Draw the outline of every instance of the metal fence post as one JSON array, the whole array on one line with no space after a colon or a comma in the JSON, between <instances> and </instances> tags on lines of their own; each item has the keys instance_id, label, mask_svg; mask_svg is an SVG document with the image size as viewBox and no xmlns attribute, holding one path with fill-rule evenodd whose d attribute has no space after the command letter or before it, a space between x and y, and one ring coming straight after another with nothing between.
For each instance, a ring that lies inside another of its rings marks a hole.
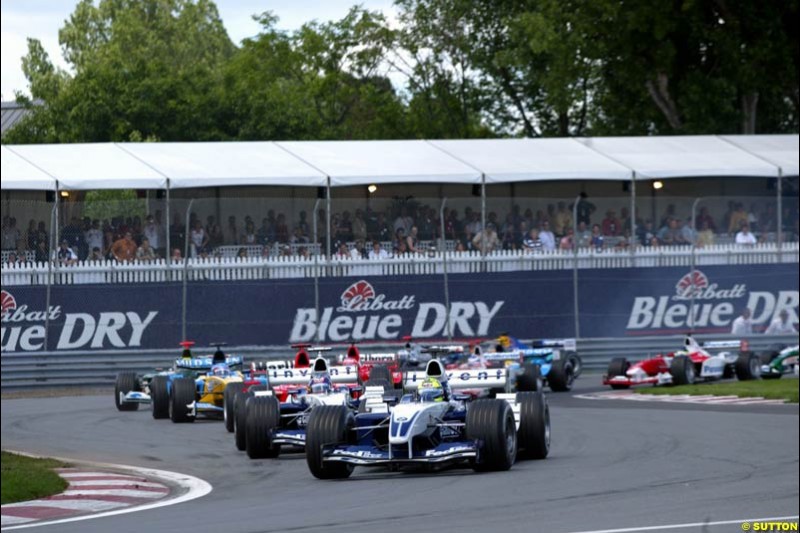
<instances>
[{"instance_id":1,"label":"metal fence post","mask_svg":"<svg viewBox=\"0 0 800 533\"><path fill-rule=\"evenodd\" d=\"M440 225L442 249L443 282L444 284L444 293L446 312L446 323L445 321L447 336L448 340L452 340L452 332L450 322L450 306L449 289L447 265L447 250L445 234L445 229L444 210L448 199L444 196L440 208Z\"/></svg>"},{"instance_id":2,"label":"metal fence post","mask_svg":"<svg viewBox=\"0 0 800 533\"><path fill-rule=\"evenodd\" d=\"M318 244L318 223L317 216L320 200L318 197L314 204L312 217L313 221L313 240L315 248L314 257L314 288L315 310L315 342L319 344L319 324L320 320L319 297L319 276L318 261L319 253L317 253L316 248Z\"/></svg>"},{"instance_id":3,"label":"metal fence post","mask_svg":"<svg viewBox=\"0 0 800 533\"><path fill-rule=\"evenodd\" d=\"M782 262L782 246L783 242L782 213L782 182L783 176L782 167L778 167L777 188L777 228L776 226L777 234L777 261L778 263Z\"/></svg>"},{"instance_id":4,"label":"metal fence post","mask_svg":"<svg viewBox=\"0 0 800 533\"><path fill-rule=\"evenodd\" d=\"M702 199L700 196L693 201L691 212L691 221L693 233L691 256L691 296L689 321L690 332L694 332L695 302L695 296L696 288L695 284L696 266L696 247L698 235L697 233L696 216L696 208L698 204Z\"/></svg>"},{"instance_id":5,"label":"metal fence post","mask_svg":"<svg viewBox=\"0 0 800 533\"><path fill-rule=\"evenodd\" d=\"M182 317L181 321L182 327L182 340L186 340L186 325L187 301L188 262L189 238L190 233L189 228L189 222L191 209L194 199L190 200L190 201L186 211L185 224L185 252L184 256L183 273L182 300Z\"/></svg>"},{"instance_id":6,"label":"metal fence post","mask_svg":"<svg viewBox=\"0 0 800 533\"><path fill-rule=\"evenodd\" d=\"M577 231L578 225L577 219L578 207L582 198L580 194L574 199L573 210L573 295L574 317L574 333L576 339L580 337L579 322L580 322L579 315L578 275L578 235Z\"/></svg>"},{"instance_id":7,"label":"metal fence post","mask_svg":"<svg viewBox=\"0 0 800 533\"><path fill-rule=\"evenodd\" d=\"M49 351L49 345L50 309L51 299L51 287L53 279L52 271L53 263L52 255L54 250L53 245L54 240L53 236L53 232L55 225L54 221L57 215L57 201L51 211L51 222L50 226L51 232L48 244L47 278L46 289L46 303L44 342L44 351Z\"/></svg>"}]
</instances>

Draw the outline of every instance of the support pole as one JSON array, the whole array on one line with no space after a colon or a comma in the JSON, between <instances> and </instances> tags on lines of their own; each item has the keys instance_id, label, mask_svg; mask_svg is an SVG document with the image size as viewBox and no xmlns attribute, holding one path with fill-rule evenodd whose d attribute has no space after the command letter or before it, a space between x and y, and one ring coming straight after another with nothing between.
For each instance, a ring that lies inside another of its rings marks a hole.
<instances>
[{"instance_id":1,"label":"support pole","mask_svg":"<svg viewBox=\"0 0 800 533\"><path fill-rule=\"evenodd\" d=\"M442 201L440 208L440 225L442 249L443 280L444 286L444 293L446 312L446 322L445 326L448 340L452 341L452 333L450 321L450 306L449 289L447 263L447 252L445 230L444 210L447 202L446 196Z\"/></svg>"},{"instance_id":2,"label":"support pole","mask_svg":"<svg viewBox=\"0 0 800 533\"><path fill-rule=\"evenodd\" d=\"M576 340L580 337L579 322L580 322L579 313L578 273L578 227L577 216L579 203L582 199L580 193L575 199L573 206L573 295L574 317L574 332Z\"/></svg>"},{"instance_id":3,"label":"support pole","mask_svg":"<svg viewBox=\"0 0 800 533\"><path fill-rule=\"evenodd\" d=\"M782 168L778 166L777 191L777 225L776 229L777 233L776 237L777 239L777 248L778 262L782 262L783 227L782 229L782 185L783 175Z\"/></svg>"},{"instance_id":4,"label":"support pole","mask_svg":"<svg viewBox=\"0 0 800 533\"><path fill-rule=\"evenodd\" d=\"M187 303L188 262L189 250L189 237L190 233L189 228L189 217L194 199L190 200L190 201L186 211L185 222L186 229L185 234L185 242L183 264L183 276L182 299L182 340L186 340L186 325Z\"/></svg>"},{"instance_id":5,"label":"support pole","mask_svg":"<svg viewBox=\"0 0 800 533\"><path fill-rule=\"evenodd\" d=\"M171 222L170 199L170 181L167 177L166 182L165 199L166 197L165 214L165 222L166 226L165 231L165 256L168 273L171 265L171 245L170 226ZM169 280L170 276L168 275L166 279Z\"/></svg>"},{"instance_id":6,"label":"support pole","mask_svg":"<svg viewBox=\"0 0 800 533\"><path fill-rule=\"evenodd\" d=\"M53 244L54 240L52 234L57 211L57 202L51 210L51 223L50 225L51 233L48 244L48 254L47 269L45 317L44 334L44 351L49 351L49 335L51 295L51 288L53 280L52 272L53 262L53 253L54 249Z\"/></svg>"},{"instance_id":7,"label":"support pole","mask_svg":"<svg viewBox=\"0 0 800 533\"><path fill-rule=\"evenodd\" d=\"M483 263L483 270L486 271L486 244L485 242L487 218L486 213L486 188L485 175L483 172L481 175L481 221L483 238L481 240L481 252Z\"/></svg>"},{"instance_id":8,"label":"support pole","mask_svg":"<svg viewBox=\"0 0 800 533\"><path fill-rule=\"evenodd\" d=\"M629 245L631 260L631 268L636 266L636 248L635 243L637 242L636 233L636 172L632 171L631 175L630 196L630 229L631 235Z\"/></svg>"},{"instance_id":9,"label":"support pole","mask_svg":"<svg viewBox=\"0 0 800 533\"><path fill-rule=\"evenodd\" d=\"M696 267L696 248L698 233L697 235L696 214L696 207L702 198L698 197L693 201L691 212L691 222L694 235L692 241L691 266L691 286L690 311L688 320L688 324L690 328L690 332L694 333L695 301L695 295L696 289L695 285Z\"/></svg>"},{"instance_id":10,"label":"support pole","mask_svg":"<svg viewBox=\"0 0 800 533\"><path fill-rule=\"evenodd\" d=\"M318 239L318 210L320 199L317 198L314 205L312 214L313 224L314 260L314 289L315 311L315 343L319 343L319 322L320 318L319 293L319 276L318 263L319 253L317 253Z\"/></svg>"},{"instance_id":11,"label":"support pole","mask_svg":"<svg viewBox=\"0 0 800 533\"><path fill-rule=\"evenodd\" d=\"M327 177L326 194L326 226L327 230L326 239L326 257L330 258L332 253L331 246L331 203L332 205L331 196L331 181L329 176Z\"/></svg>"}]
</instances>

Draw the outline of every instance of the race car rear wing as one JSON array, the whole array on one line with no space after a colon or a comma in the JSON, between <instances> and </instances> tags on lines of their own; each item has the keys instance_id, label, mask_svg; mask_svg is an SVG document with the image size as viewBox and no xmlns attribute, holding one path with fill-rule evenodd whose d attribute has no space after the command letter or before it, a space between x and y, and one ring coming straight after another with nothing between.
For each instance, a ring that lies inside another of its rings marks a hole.
<instances>
[{"instance_id":1,"label":"race car rear wing","mask_svg":"<svg viewBox=\"0 0 800 533\"><path fill-rule=\"evenodd\" d=\"M575 351L577 347L576 339L572 338L567 339L539 339L531 341L531 346L534 348L562 348L565 350Z\"/></svg>"},{"instance_id":2,"label":"race car rear wing","mask_svg":"<svg viewBox=\"0 0 800 533\"><path fill-rule=\"evenodd\" d=\"M396 353L386 352L388 353L364 353L360 354L360 360L362 363L381 364L386 364L393 363L397 362L397 358L398 358Z\"/></svg>"},{"instance_id":3,"label":"race car rear wing","mask_svg":"<svg viewBox=\"0 0 800 533\"><path fill-rule=\"evenodd\" d=\"M503 368L492 369L446 370L446 381L451 389L502 388L506 386L507 380L507 370ZM415 390L428 376L427 371L414 371L404 373L403 378L404 387L408 390Z\"/></svg>"},{"instance_id":4,"label":"race car rear wing","mask_svg":"<svg viewBox=\"0 0 800 533\"><path fill-rule=\"evenodd\" d=\"M306 385L314 373L314 369L310 367L306 368L290 368L275 370L268 370L267 375L268 383L271 385L301 384ZM358 379L358 368L354 366L331 366L327 369L333 383L338 383L342 384L357 383Z\"/></svg>"},{"instance_id":5,"label":"race car rear wing","mask_svg":"<svg viewBox=\"0 0 800 533\"><path fill-rule=\"evenodd\" d=\"M175 360L175 368L182 369L198 371L210 370L214 363L212 357L208 356L209 357L195 357L190 359L186 358L182 358ZM226 356L225 362L229 367L233 368L237 367L241 368L243 364L243 358L240 356Z\"/></svg>"}]
</instances>

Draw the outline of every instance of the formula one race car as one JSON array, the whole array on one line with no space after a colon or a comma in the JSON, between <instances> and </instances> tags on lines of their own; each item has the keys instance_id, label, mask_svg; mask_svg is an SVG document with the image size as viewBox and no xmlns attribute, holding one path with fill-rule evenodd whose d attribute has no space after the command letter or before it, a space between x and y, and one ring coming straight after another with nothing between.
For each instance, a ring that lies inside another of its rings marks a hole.
<instances>
[{"instance_id":1,"label":"formula one race car","mask_svg":"<svg viewBox=\"0 0 800 533\"><path fill-rule=\"evenodd\" d=\"M210 418L225 419L224 397L226 388L231 384L244 382L245 376L241 370L243 363L241 357L225 356L220 349L221 344L217 344L217 351L210 360L211 365L207 372L193 377L175 377L168 381L163 389L159 387L153 388L153 409L163 409L165 402L167 415L175 423L193 422L200 414ZM204 359L194 359L186 362L195 368L205 368Z\"/></svg>"},{"instance_id":2,"label":"formula one race car","mask_svg":"<svg viewBox=\"0 0 800 533\"><path fill-rule=\"evenodd\" d=\"M315 360L310 368L291 373L278 371L271 373L270 380L274 385L291 387L284 398L280 399L270 391L257 391L246 400L244 421L246 450L250 459L278 457L283 446L305 447L306 428L310 414L321 406L339 406L353 412L358 408L360 401L353 393L363 391L357 384L357 377L355 372L341 374L335 371L338 367L330 367L326 359L320 357ZM385 380L381 380L381 385L373 386L367 381L365 390L380 397L393 388ZM354 368L341 366L338 370Z\"/></svg>"},{"instance_id":3,"label":"formula one race car","mask_svg":"<svg viewBox=\"0 0 800 533\"><path fill-rule=\"evenodd\" d=\"M472 388L477 381L486 387L504 387L508 376L504 369L488 370L462 370L450 376L439 359L430 359L424 372L412 372L406 375L405 387L416 392L404 396L398 401L397 397L368 398L360 412L356 413L344 405L324 405L314 409L308 420L306 440L306 457L310 472L319 479L348 478L356 465L396 468L405 465L424 465L432 467L467 461L475 470L508 470L517 459L518 448L531 458L544 459L549 452L550 436L549 408L542 391L499 395L494 399L477 399L454 392L462 388Z\"/></svg>"},{"instance_id":4,"label":"formula one race car","mask_svg":"<svg viewBox=\"0 0 800 533\"><path fill-rule=\"evenodd\" d=\"M473 349L473 356L485 360L488 368L492 368L499 364L508 367L512 390L525 391L540 390L545 382L553 392L569 391L582 369L582 362L576 351L576 343L574 339L544 339L534 340L529 346L517 339L503 333L488 350L479 352Z\"/></svg>"},{"instance_id":5,"label":"formula one race car","mask_svg":"<svg viewBox=\"0 0 800 533\"><path fill-rule=\"evenodd\" d=\"M400 371L398 354L389 352L371 353L361 353L355 343L352 343L345 354L339 357L339 364L347 366L358 366L358 381L362 384L369 380L375 381L382 379L387 381L392 384L395 388L402 388L402 372Z\"/></svg>"},{"instance_id":6,"label":"formula one race car","mask_svg":"<svg viewBox=\"0 0 800 533\"><path fill-rule=\"evenodd\" d=\"M779 379L783 374L798 373L798 352L800 345L788 346L790 347L776 346L760 355L761 368L761 377L764 379Z\"/></svg>"},{"instance_id":7,"label":"formula one race car","mask_svg":"<svg viewBox=\"0 0 800 533\"><path fill-rule=\"evenodd\" d=\"M222 363L235 366L241 364L241 358L225 356L221 349L222 343L218 344L215 354L210 357L194 357L190 349L195 343L191 341L184 341L179 344L183 349L180 358L175 360L171 368L167 370L158 369L154 372L140 375L134 372L122 372L117 375L115 383L115 403L118 410L123 411L137 410L140 404L151 404L153 417L157 419L169 417L169 397L173 380L181 378L190 379L195 379L202 374L211 370L213 364Z\"/></svg>"},{"instance_id":8,"label":"formula one race car","mask_svg":"<svg viewBox=\"0 0 800 533\"><path fill-rule=\"evenodd\" d=\"M709 381L736 376L740 380L758 379L761 372L759 358L748 350L747 341L724 341L706 342L702 346L690 335L686 335L683 350L657 355L656 357L631 364L624 358L615 358L610 361L607 374L603 378L603 385L609 385L614 389L624 389L641 384L665 385L672 384L679 385L692 384L698 381ZM728 350L739 348L738 354Z\"/></svg>"}]
</instances>

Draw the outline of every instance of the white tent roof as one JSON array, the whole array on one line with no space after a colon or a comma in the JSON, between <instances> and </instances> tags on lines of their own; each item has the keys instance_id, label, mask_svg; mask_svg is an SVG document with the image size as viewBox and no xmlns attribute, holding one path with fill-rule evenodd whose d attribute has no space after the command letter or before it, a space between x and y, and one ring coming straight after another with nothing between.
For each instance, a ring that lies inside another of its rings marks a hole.
<instances>
[{"instance_id":1,"label":"white tent roof","mask_svg":"<svg viewBox=\"0 0 800 533\"><path fill-rule=\"evenodd\" d=\"M18 145L13 148L18 154L56 178L61 189L83 190L102 189L163 189L166 185L166 178L157 172L113 144L103 144Z\"/></svg>"},{"instance_id":2,"label":"white tent roof","mask_svg":"<svg viewBox=\"0 0 800 533\"><path fill-rule=\"evenodd\" d=\"M667 178L740 176L763 177L777 176L777 170L774 166L746 152L715 136L655 136L653 137L622 137L588 138L580 139L585 145L614 160L636 171L638 177L663 179Z\"/></svg>"},{"instance_id":3,"label":"white tent roof","mask_svg":"<svg viewBox=\"0 0 800 533\"><path fill-rule=\"evenodd\" d=\"M321 142L280 142L276 143L331 177L331 186L344 186L377 183L413 183L426 182L449 183L481 183L481 172L453 158L425 141L323 141Z\"/></svg>"},{"instance_id":4,"label":"white tent roof","mask_svg":"<svg viewBox=\"0 0 800 533\"><path fill-rule=\"evenodd\" d=\"M170 188L184 188L241 185L270 185L325 186L327 181L325 175L271 142L217 142L213 143L133 143L117 145L170 179Z\"/></svg>"},{"instance_id":5,"label":"white tent roof","mask_svg":"<svg viewBox=\"0 0 800 533\"><path fill-rule=\"evenodd\" d=\"M784 176L791 176L800 174L800 170L798 162L800 149L800 136L796 135L733 135L729 136L720 136L725 140L781 168Z\"/></svg>"},{"instance_id":6,"label":"white tent roof","mask_svg":"<svg viewBox=\"0 0 800 533\"><path fill-rule=\"evenodd\" d=\"M486 174L486 183L496 183L526 181L575 179L588 180L630 180L631 170L594 151L572 138L547 138L540 139L441 140L429 142L473 167L481 170Z\"/></svg>"},{"instance_id":7,"label":"white tent roof","mask_svg":"<svg viewBox=\"0 0 800 533\"><path fill-rule=\"evenodd\" d=\"M1 166L2 188L12 190L55 190L55 179L25 160L10 149L5 146L0 146L2 150Z\"/></svg>"}]
</instances>

